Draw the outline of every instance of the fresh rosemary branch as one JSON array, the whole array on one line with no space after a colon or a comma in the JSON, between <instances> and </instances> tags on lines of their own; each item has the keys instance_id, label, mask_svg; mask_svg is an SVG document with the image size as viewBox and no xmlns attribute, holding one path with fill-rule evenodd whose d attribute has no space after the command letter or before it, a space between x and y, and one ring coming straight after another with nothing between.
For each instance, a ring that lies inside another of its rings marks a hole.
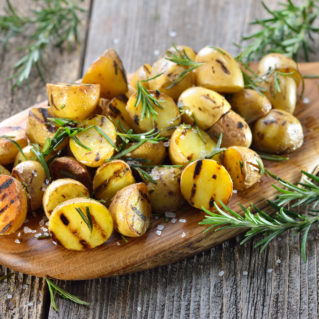
<instances>
[{"instance_id":1,"label":"fresh rosemary branch","mask_svg":"<svg viewBox=\"0 0 319 319\"><path fill-rule=\"evenodd\" d=\"M248 42L247 46L237 45L242 48L242 57L244 61L258 60L264 55L270 52L278 52L289 56L299 61L302 51L306 61L309 61L309 53L314 51L313 48L314 40L313 35L319 32L319 28L314 27L313 25L319 13L318 0L305 0L302 5L296 5L290 0L286 0L285 3L280 3L281 8L277 10L272 10L262 1L263 8L269 13L270 17L264 19L252 21L251 24L261 26L260 30L252 34L241 38L241 43Z\"/></svg>"},{"instance_id":2,"label":"fresh rosemary branch","mask_svg":"<svg viewBox=\"0 0 319 319\"><path fill-rule=\"evenodd\" d=\"M158 184L157 183L147 171L140 166L136 164L132 164L131 162L130 166L136 169L144 181L148 181L154 184Z\"/></svg>"},{"instance_id":3,"label":"fresh rosemary branch","mask_svg":"<svg viewBox=\"0 0 319 319\"><path fill-rule=\"evenodd\" d=\"M210 159L214 157L216 155L225 151L226 149L227 148L222 148L221 146L223 135L224 134L220 133L218 140L215 147L211 153L207 156L205 157L209 159Z\"/></svg>"},{"instance_id":4,"label":"fresh rosemary branch","mask_svg":"<svg viewBox=\"0 0 319 319\"><path fill-rule=\"evenodd\" d=\"M89 208L87 205L86 210L86 216L83 212L81 208L77 207L75 208L76 210L79 214L88 227L91 233L92 233L93 227L92 219Z\"/></svg>"},{"instance_id":5,"label":"fresh rosemary branch","mask_svg":"<svg viewBox=\"0 0 319 319\"><path fill-rule=\"evenodd\" d=\"M263 153L258 153L261 158L267 160L279 162L289 160L289 157L273 154Z\"/></svg>"},{"instance_id":6,"label":"fresh rosemary branch","mask_svg":"<svg viewBox=\"0 0 319 319\"><path fill-rule=\"evenodd\" d=\"M48 165L45 159L43 154L40 150L39 146L36 144L32 144L32 150L31 150L37 158L38 160L41 164L45 172L47 179L51 180L50 171Z\"/></svg>"},{"instance_id":7,"label":"fresh rosemary branch","mask_svg":"<svg viewBox=\"0 0 319 319\"><path fill-rule=\"evenodd\" d=\"M56 293L65 299L69 300L75 303L82 305L89 306L89 303L80 299L77 297L71 294L65 290L59 287L55 284L47 277L45 279L49 290L50 298L51 305L53 309L57 312L58 312L58 309L55 300L55 293Z\"/></svg>"}]
</instances>

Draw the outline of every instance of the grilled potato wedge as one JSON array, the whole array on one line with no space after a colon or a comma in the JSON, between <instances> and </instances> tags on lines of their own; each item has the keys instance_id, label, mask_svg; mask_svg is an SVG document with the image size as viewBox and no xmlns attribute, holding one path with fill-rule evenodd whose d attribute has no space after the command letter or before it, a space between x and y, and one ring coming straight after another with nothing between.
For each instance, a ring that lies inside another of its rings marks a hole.
<instances>
[{"instance_id":1,"label":"grilled potato wedge","mask_svg":"<svg viewBox=\"0 0 319 319\"><path fill-rule=\"evenodd\" d=\"M46 87L50 106L50 112L56 117L65 118L75 120L84 120L94 112L98 104L100 96L100 86L97 84L68 84L64 83L54 84L48 83Z\"/></svg>"},{"instance_id":2,"label":"grilled potato wedge","mask_svg":"<svg viewBox=\"0 0 319 319\"><path fill-rule=\"evenodd\" d=\"M181 193L191 206L200 209L203 207L211 211L214 207L214 201L218 205L220 201L227 205L233 191L233 183L229 174L225 168L213 160L206 159L193 162L184 168L181 177Z\"/></svg>"},{"instance_id":3,"label":"grilled potato wedge","mask_svg":"<svg viewBox=\"0 0 319 319\"><path fill-rule=\"evenodd\" d=\"M93 128L91 128L86 131L78 133L76 137L84 146L89 148L89 150L79 145L71 138L69 144L71 151L76 159L83 164L90 167L98 167L108 159L111 158L114 152L114 147L98 132ZM92 125L97 127L108 136L114 145L116 142L116 131L115 127L111 121L102 115L96 115L82 122L82 127L88 127Z\"/></svg>"},{"instance_id":4,"label":"grilled potato wedge","mask_svg":"<svg viewBox=\"0 0 319 319\"><path fill-rule=\"evenodd\" d=\"M128 91L128 87L127 82L126 73L121 60L117 53L114 49L108 49L94 62L92 63L87 71L83 77L82 82L84 83L99 84L101 88L101 97L109 99L119 95L124 94Z\"/></svg>"},{"instance_id":5,"label":"grilled potato wedge","mask_svg":"<svg viewBox=\"0 0 319 319\"><path fill-rule=\"evenodd\" d=\"M202 63L202 65L194 70L196 85L204 87L222 93L235 93L241 91L244 87L243 76L238 62L226 51L220 48L205 47L198 52L195 62Z\"/></svg>"},{"instance_id":6,"label":"grilled potato wedge","mask_svg":"<svg viewBox=\"0 0 319 319\"><path fill-rule=\"evenodd\" d=\"M76 180L85 185L87 189L92 190L92 179L91 175L86 166L78 162L75 158L68 156L64 156L62 157L58 157L53 160L50 164L49 168L50 170L50 174L53 180L64 178L70 178Z\"/></svg>"},{"instance_id":7,"label":"grilled potato wedge","mask_svg":"<svg viewBox=\"0 0 319 319\"><path fill-rule=\"evenodd\" d=\"M54 241L67 249L80 251L99 246L106 242L112 233L113 229L113 220L107 208L99 202L92 199L80 198L74 198L62 203L54 209L49 221L49 231Z\"/></svg>"},{"instance_id":8,"label":"grilled potato wedge","mask_svg":"<svg viewBox=\"0 0 319 319\"><path fill-rule=\"evenodd\" d=\"M111 200L116 193L123 188L127 186L136 183L131 170L128 164L123 161L119 160L115 160L102 164L97 170L93 180L93 190L96 198L101 199L105 201L106 205L109 205Z\"/></svg>"},{"instance_id":9,"label":"grilled potato wedge","mask_svg":"<svg viewBox=\"0 0 319 319\"><path fill-rule=\"evenodd\" d=\"M3 137L3 138L0 137L0 164L5 165L13 163L19 151L15 144L13 143L9 140ZM22 148L26 146L27 144L27 137L24 129L20 127L0 127L0 136L1 136L6 136L17 143Z\"/></svg>"},{"instance_id":10,"label":"grilled potato wedge","mask_svg":"<svg viewBox=\"0 0 319 319\"><path fill-rule=\"evenodd\" d=\"M134 73L129 83L129 84L136 92L137 88L137 82L140 81L146 80L151 77L150 76L152 71L152 66L148 64L144 64ZM149 84L149 82L142 82L142 84L147 90L150 89Z\"/></svg>"},{"instance_id":11,"label":"grilled potato wedge","mask_svg":"<svg viewBox=\"0 0 319 319\"><path fill-rule=\"evenodd\" d=\"M150 175L156 184L149 181L146 183L150 197L151 202L152 210L159 213L164 213L170 211L176 211L181 208L185 201L181 193L180 186L180 180L182 169L173 167L154 167L150 173Z\"/></svg>"},{"instance_id":12,"label":"grilled potato wedge","mask_svg":"<svg viewBox=\"0 0 319 319\"><path fill-rule=\"evenodd\" d=\"M117 231L123 235L129 237L140 237L146 232L150 224L151 208L150 200L147 188L144 183L136 183L128 186L122 189L114 196L109 209L114 221L114 226Z\"/></svg>"},{"instance_id":13,"label":"grilled potato wedge","mask_svg":"<svg viewBox=\"0 0 319 319\"><path fill-rule=\"evenodd\" d=\"M87 188L80 182L73 179L67 178L59 179L52 182L47 188L44 193L43 200L42 202L44 211L49 220L52 213L55 208L62 203L70 199L80 197L90 197L90 194Z\"/></svg>"},{"instance_id":14,"label":"grilled potato wedge","mask_svg":"<svg viewBox=\"0 0 319 319\"><path fill-rule=\"evenodd\" d=\"M0 165L0 175L6 175L10 176L11 175L9 171L2 165Z\"/></svg>"},{"instance_id":15,"label":"grilled potato wedge","mask_svg":"<svg viewBox=\"0 0 319 319\"><path fill-rule=\"evenodd\" d=\"M43 166L37 161L32 161L28 160L20 163L12 169L12 176L21 182L25 188L28 195L28 205L31 211L34 211L40 208L42 203L43 193L44 193L43 188L45 184L46 176Z\"/></svg>"},{"instance_id":16,"label":"grilled potato wedge","mask_svg":"<svg viewBox=\"0 0 319 319\"><path fill-rule=\"evenodd\" d=\"M184 165L188 164L190 162L198 159L202 159L210 155L216 147L216 142L204 131L200 129L186 125L182 124L175 130L170 140L169 149L169 155L170 159L173 164ZM215 160L219 160L219 154L213 157Z\"/></svg>"},{"instance_id":17,"label":"grilled potato wedge","mask_svg":"<svg viewBox=\"0 0 319 319\"><path fill-rule=\"evenodd\" d=\"M14 232L22 226L26 218L27 213L28 209L27 196L26 192L21 183L13 177L5 175L0 175L0 212L1 210L0 219L0 235L6 235L10 234Z\"/></svg>"},{"instance_id":18,"label":"grilled potato wedge","mask_svg":"<svg viewBox=\"0 0 319 319\"><path fill-rule=\"evenodd\" d=\"M216 92L202 87L191 87L183 92L180 96L178 100L178 107L184 110L182 118L184 122L190 124L194 124L194 119L197 125L202 129L205 130L209 128L217 122L223 115L229 111L231 107L227 100L223 96Z\"/></svg>"},{"instance_id":19,"label":"grilled potato wedge","mask_svg":"<svg viewBox=\"0 0 319 319\"><path fill-rule=\"evenodd\" d=\"M223 136L222 143L221 145L225 147L234 146L243 146L250 147L252 140L252 134L251 130L249 126L241 116L231 110L227 113L218 121L207 131L210 136L217 138L222 132Z\"/></svg>"},{"instance_id":20,"label":"grilled potato wedge","mask_svg":"<svg viewBox=\"0 0 319 319\"><path fill-rule=\"evenodd\" d=\"M222 158L222 163L229 173L232 179L235 189L239 191L244 190L252 186L257 183L261 176L260 172L259 163L262 164L262 160L258 154L249 148L237 146L234 146L229 148L223 153Z\"/></svg>"},{"instance_id":21,"label":"grilled potato wedge","mask_svg":"<svg viewBox=\"0 0 319 319\"><path fill-rule=\"evenodd\" d=\"M173 99L169 96L159 91L149 91L149 93L159 101L160 108L153 104L154 109L158 113L155 119L153 116L147 117L146 113L142 119L143 112L142 101L137 105L135 105L137 101L137 94L135 93L130 97L127 105L126 110L140 132L145 132L149 131L154 128L158 129L162 136L170 136L173 132L172 126L173 127L180 124L181 118L179 110L176 104Z\"/></svg>"}]
</instances>

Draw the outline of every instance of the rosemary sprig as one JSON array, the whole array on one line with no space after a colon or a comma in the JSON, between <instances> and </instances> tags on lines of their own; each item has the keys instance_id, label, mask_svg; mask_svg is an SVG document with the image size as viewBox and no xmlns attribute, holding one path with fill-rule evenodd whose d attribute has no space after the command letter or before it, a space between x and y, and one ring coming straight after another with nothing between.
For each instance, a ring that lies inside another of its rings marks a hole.
<instances>
[{"instance_id":1,"label":"rosemary sprig","mask_svg":"<svg viewBox=\"0 0 319 319\"><path fill-rule=\"evenodd\" d=\"M223 135L224 134L220 133L218 140L215 147L211 153L207 156L205 157L209 159L210 159L214 157L214 156L223 152L227 149L226 148L222 148L221 146Z\"/></svg>"},{"instance_id":2,"label":"rosemary sprig","mask_svg":"<svg viewBox=\"0 0 319 319\"><path fill-rule=\"evenodd\" d=\"M148 181L154 184L157 184L157 180L156 182L152 177L147 171L137 164L135 164L131 163L130 166L137 170L140 175L144 181Z\"/></svg>"},{"instance_id":3,"label":"rosemary sprig","mask_svg":"<svg viewBox=\"0 0 319 319\"><path fill-rule=\"evenodd\" d=\"M1 138L5 139L9 141L16 146L16 147L20 153L21 153L25 160L29 160L28 159L24 153L20 145L14 140L13 141L14 136L9 136L4 135L0 136L0 138Z\"/></svg>"},{"instance_id":4,"label":"rosemary sprig","mask_svg":"<svg viewBox=\"0 0 319 319\"><path fill-rule=\"evenodd\" d=\"M88 227L91 233L92 233L93 227L92 219L89 208L90 207L86 206L86 216L84 213L81 208L77 207L75 208L76 210L79 214Z\"/></svg>"},{"instance_id":5,"label":"rosemary sprig","mask_svg":"<svg viewBox=\"0 0 319 319\"><path fill-rule=\"evenodd\" d=\"M71 294L65 290L59 287L55 284L47 277L45 279L47 284L50 296L51 307L57 312L58 312L58 309L55 300L55 293L56 293L65 299L69 300L75 303L82 305L89 306L89 303L80 299L77 297Z\"/></svg>"},{"instance_id":6,"label":"rosemary sprig","mask_svg":"<svg viewBox=\"0 0 319 319\"><path fill-rule=\"evenodd\" d=\"M32 148L31 150L37 158L38 160L41 164L45 172L47 179L51 179L50 171L47 163L43 154L40 150L39 145L35 144L32 144Z\"/></svg>"},{"instance_id":7,"label":"rosemary sprig","mask_svg":"<svg viewBox=\"0 0 319 319\"><path fill-rule=\"evenodd\" d=\"M258 153L261 158L267 160L279 162L289 160L289 157L273 154L262 153Z\"/></svg>"},{"instance_id":8,"label":"rosemary sprig","mask_svg":"<svg viewBox=\"0 0 319 319\"><path fill-rule=\"evenodd\" d=\"M314 27L313 25L319 13L318 1L314 0L305 0L300 6L296 5L290 0L286 0L285 3L280 3L281 8L277 10L272 10L262 1L263 8L269 13L270 17L264 19L252 21L251 24L261 26L260 30L252 34L241 38L241 43L248 42L247 46L237 45L242 48L242 56L245 61L258 60L264 55L270 52L278 52L289 56L299 61L302 51L306 61L309 61L309 53L313 51L313 47L314 41L313 34L319 32L319 28Z\"/></svg>"}]
</instances>

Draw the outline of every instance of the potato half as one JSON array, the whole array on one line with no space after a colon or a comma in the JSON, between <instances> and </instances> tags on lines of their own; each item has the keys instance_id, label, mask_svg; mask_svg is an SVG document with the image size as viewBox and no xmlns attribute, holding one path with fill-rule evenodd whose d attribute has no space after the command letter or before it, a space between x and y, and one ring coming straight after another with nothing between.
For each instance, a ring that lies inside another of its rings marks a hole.
<instances>
[{"instance_id":1,"label":"potato half","mask_svg":"<svg viewBox=\"0 0 319 319\"><path fill-rule=\"evenodd\" d=\"M233 191L233 183L229 174L225 168L213 160L206 159L193 162L184 168L181 177L181 193L191 206L200 209L203 207L212 211L215 201L218 205L220 201L227 205Z\"/></svg>"},{"instance_id":2,"label":"potato half","mask_svg":"<svg viewBox=\"0 0 319 319\"><path fill-rule=\"evenodd\" d=\"M148 64L144 64L136 71L132 77L130 82L129 83L131 87L135 90L137 90L137 82L140 81L146 80L150 77L152 70L152 66ZM142 82L142 84L146 89L150 89L149 84L149 82Z\"/></svg>"},{"instance_id":3,"label":"potato half","mask_svg":"<svg viewBox=\"0 0 319 319\"><path fill-rule=\"evenodd\" d=\"M96 247L106 242L112 233L113 229L113 220L107 208L99 202L92 199L80 198L74 198L64 202L55 208L49 220L49 231L54 241L67 249L80 251Z\"/></svg>"},{"instance_id":4,"label":"potato half","mask_svg":"<svg viewBox=\"0 0 319 319\"><path fill-rule=\"evenodd\" d=\"M11 175L9 171L2 165L0 165L0 175L6 175L10 176Z\"/></svg>"}]
</instances>

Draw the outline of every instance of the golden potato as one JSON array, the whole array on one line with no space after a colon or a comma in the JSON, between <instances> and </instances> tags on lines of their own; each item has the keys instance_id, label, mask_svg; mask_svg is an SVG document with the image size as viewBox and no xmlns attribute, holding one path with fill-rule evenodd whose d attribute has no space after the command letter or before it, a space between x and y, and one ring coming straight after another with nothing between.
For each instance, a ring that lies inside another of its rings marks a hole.
<instances>
[{"instance_id":1,"label":"golden potato","mask_svg":"<svg viewBox=\"0 0 319 319\"><path fill-rule=\"evenodd\" d=\"M10 176L11 175L9 171L2 165L0 165L0 175L6 175Z\"/></svg>"},{"instance_id":2,"label":"golden potato","mask_svg":"<svg viewBox=\"0 0 319 319\"><path fill-rule=\"evenodd\" d=\"M279 53L271 53L266 55L260 60L260 61L258 65L258 73L263 74L265 74L270 71L276 69L280 71L285 73L289 73L294 72L294 74L290 75L293 77L298 87L302 79L302 76L300 72L297 64L294 60L289 57Z\"/></svg>"},{"instance_id":3,"label":"golden potato","mask_svg":"<svg viewBox=\"0 0 319 319\"><path fill-rule=\"evenodd\" d=\"M257 120L253 128L253 137L254 147L261 151L278 154L289 153L294 151L302 146L304 137L302 126L298 119L289 113L282 110L276 110L274 109L264 117Z\"/></svg>"},{"instance_id":4,"label":"golden potato","mask_svg":"<svg viewBox=\"0 0 319 319\"><path fill-rule=\"evenodd\" d=\"M197 125L202 129L205 130L209 128L217 122L223 115L229 111L231 107L227 100L223 96L218 93L206 88L200 87L191 87L183 92L180 96L178 100L178 107L183 110L183 115L182 117L183 121L190 124L194 124L194 119Z\"/></svg>"},{"instance_id":5,"label":"golden potato","mask_svg":"<svg viewBox=\"0 0 319 319\"><path fill-rule=\"evenodd\" d=\"M179 110L176 104L173 99L169 96L165 94L158 91L149 91L150 94L159 101L160 107L153 104L154 109L157 113L156 117L146 115L145 113L143 117L143 106L141 101L138 105L135 105L137 101L137 95L136 93L131 96L127 104L126 109L129 115L136 125L141 132L146 132L151 130L154 128L158 129L158 130L162 136L170 136L173 132L173 127L180 124L181 118Z\"/></svg>"},{"instance_id":6,"label":"golden potato","mask_svg":"<svg viewBox=\"0 0 319 319\"><path fill-rule=\"evenodd\" d=\"M24 129L20 127L0 127L0 162L1 165L5 165L13 163L19 151L15 144L10 141L9 139L13 140L14 141L22 148L26 146L27 144L27 138L26 133ZM7 137L9 138L4 138Z\"/></svg>"},{"instance_id":7,"label":"golden potato","mask_svg":"<svg viewBox=\"0 0 319 319\"><path fill-rule=\"evenodd\" d=\"M56 117L65 118L75 120L84 120L94 112L98 104L100 96L100 86L97 84L67 84L65 83L53 84L47 83L47 91L50 107L49 111Z\"/></svg>"},{"instance_id":8,"label":"golden potato","mask_svg":"<svg viewBox=\"0 0 319 319\"><path fill-rule=\"evenodd\" d=\"M34 211L40 208L42 203L43 193L44 193L43 188L45 184L46 178L45 170L39 162L35 161L28 160L20 163L12 169L12 176L21 182L25 188L28 195L28 205L31 210Z\"/></svg>"},{"instance_id":9,"label":"golden potato","mask_svg":"<svg viewBox=\"0 0 319 319\"><path fill-rule=\"evenodd\" d=\"M81 197L83 198L74 198L62 203L54 209L49 221L49 231L53 239L57 244L61 245L67 249L80 251L99 246L105 242L111 236L113 229L113 223L112 218L107 208L96 200L88 199Z\"/></svg>"},{"instance_id":10,"label":"golden potato","mask_svg":"<svg viewBox=\"0 0 319 319\"><path fill-rule=\"evenodd\" d=\"M209 156L216 147L216 142L204 131L200 129L186 125L182 124L175 130L170 140L169 149L169 155L170 159L173 164L185 165L192 161L205 158L205 157ZM220 155L215 155L214 159L218 160Z\"/></svg>"},{"instance_id":11,"label":"golden potato","mask_svg":"<svg viewBox=\"0 0 319 319\"><path fill-rule=\"evenodd\" d=\"M84 197L90 197L90 194L87 188L80 182L70 178L65 178L61 179L58 179L52 182L47 188L44 193L42 202L44 211L49 220L52 213L57 206L66 201L73 198Z\"/></svg>"},{"instance_id":12,"label":"golden potato","mask_svg":"<svg viewBox=\"0 0 319 319\"><path fill-rule=\"evenodd\" d=\"M232 95L229 101L232 107L239 115L243 117L245 121L249 124L264 116L269 113L272 108L272 106L270 102L266 96L257 92L257 91L249 89L245 89Z\"/></svg>"},{"instance_id":13,"label":"golden potato","mask_svg":"<svg viewBox=\"0 0 319 319\"><path fill-rule=\"evenodd\" d=\"M149 181L146 182L147 187L150 195L151 206L153 211L160 213L164 213L170 211L176 211L181 208L184 203L184 199L181 193L180 186L180 180L182 169L173 167L154 167L150 173L150 175L156 184Z\"/></svg>"},{"instance_id":14,"label":"golden potato","mask_svg":"<svg viewBox=\"0 0 319 319\"><path fill-rule=\"evenodd\" d=\"M181 193L191 206L200 209L205 208L211 211L214 207L214 202L219 205L220 201L227 205L233 191L233 184L230 176L226 169L215 161L210 159L205 159L201 160L198 160L187 165L184 169L181 176Z\"/></svg>"},{"instance_id":15,"label":"golden potato","mask_svg":"<svg viewBox=\"0 0 319 319\"><path fill-rule=\"evenodd\" d=\"M223 147L236 146L241 146L250 147L252 140L252 136L251 129L242 117L233 111L230 111L227 113L208 130L208 134L212 137L218 137L221 133L223 134L222 145Z\"/></svg>"},{"instance_id":16,"label":"golden potato","mask_svg":"<svg viewBox=\"0 0 319 319\"><path fill-rule=\"evenodd\" d=\"M85 131L79 133L75 136L86 148L77 144L72 138L69 143L71 151L76 159L81 163L87 166L92 167L97 167L104 163L107 159L111 158L114 152L114 147L98 132L93 127ZM111 121L102 115L96 115L82 122L82 126L85 127L95 126L99 128L103 133L107 135L111 142L115 145L116 141L116 131L115 127Z\"/></svg>"},{"instance_id":17,"label":"golden potato","mask_svg":"<svg viewBox=\"0 0 319 319\"><path fill-rule=\"evenodd\" d=\"M83 77L82 82L85 83L95 84L99 84L101 88L101 97L109 99L119 95L124 94L128 91L128 87L127 82L126 73L121 60L117 53L114 49L108 49L94 62L92 63Z\"/></svg>"},{"instance_id":18,"label":"golden potato","mask_svg":"<svg viewBox=\"0 0 319 319\"><path fill-rule=\"evenodd\" d=\"M235 190L244 190L252 186L258 182L261 176L260 172L259 163L262 164L262 160L258 154L252 150L248 148L239 146L234 146L229 148L223 153L222 158L222 163L230 175L232 179L234 186Z\"/></svg>"},{"instance_id":19,"label":"golden potato","mask_svg":"<svg viewBox=\"0 0 319 319\"><path fill-rule=\"evenodd\" d=\"M10 234L14 232L22 226L26 218L27 212L28 211L27 196L25 190L20 182L14 178L10 176L4 175L0 175L0 212L1 210L0 219L0 235L6 235Z\"/></svg>"},{"instance_id":20,"label":"golden potato","mask_svg":"<svg viewBox=\"0 0 319 319\"><path fill-rule=\"evenodd\" d=\"M137 90L137 82L140 81L146 80L149 78L152 71L152 66L148 64L144 64L134 73L129 83L131 87L135 90ZM142 84L146 89L150 89L149 84L149 82L142 82Z\"/></svg>"},{"instance_id":21,"label":"golden potato","mask_svg":"<svg viewBox=\"0 0 319 319\"><path fill-rule=\"evenodd\" d=\"M221 93L235 93L242 90L244 86L243 76L239 65L235 59L226 51L219 48L205 47L198 52L195 61L203 64L195 70L194 69L196 85L211 89Z\"/></svg>"},{"instance_id":22,"label":"golden potato","mask_svg":"<svg viewBox=\"0 0 319 319\"><path fill-rule=\"evenodd\" d=\"M136 183L131 170L128 164L121 160L114 160L109 162L105 163L98 168L95 174L93 181L93 188L94 194L97 199L104 200L107 206L109 205L111 200L116 193L122 189L127 186Z\"/></svg>"},{"instance_id":23,"label":"golden potato","mask_svg":"<svg viewBox=\"0 0 319 319\"><path fill-rule=\"evenodd\" d=\"M141 237L147 230L150 223L151 209L150 200L147 188L144 183L136 183L128 186L120 190L113 198L109 210L113 218L115 229L124 236L131 237Z\"/></svg>"}]
</instances>

